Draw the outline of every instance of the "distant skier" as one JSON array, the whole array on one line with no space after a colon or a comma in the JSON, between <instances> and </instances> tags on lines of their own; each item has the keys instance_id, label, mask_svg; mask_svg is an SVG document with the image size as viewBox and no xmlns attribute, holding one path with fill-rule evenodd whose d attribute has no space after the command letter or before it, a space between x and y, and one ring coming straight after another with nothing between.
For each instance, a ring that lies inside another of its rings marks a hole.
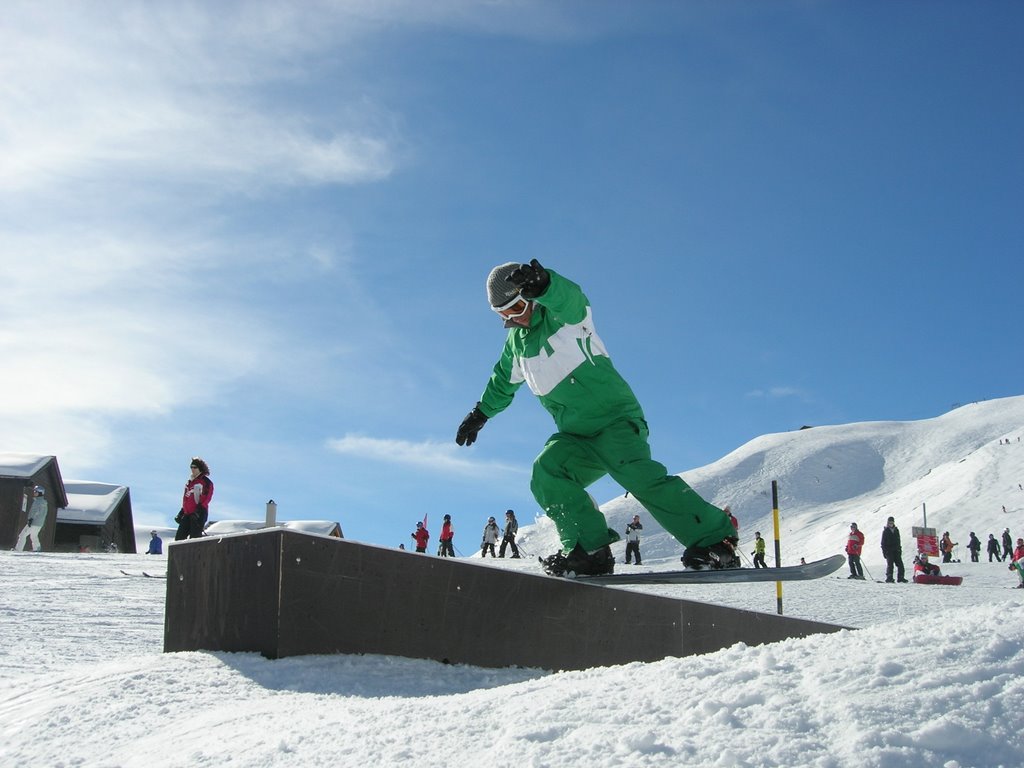
<instances>
[{"instance_id":1,"label":"distant skier","mask_svg":"<svg viewBox=\"0 0 1024 768\"><path fill-rule=\"evenodd\" d=\"M851 523L845 551L848 557L850 572L849 579L865 579L863 568L861 561L861 554L865 538L864 534L859 530L856 523Z\"/></svg>"},{"instance_id":2,"label":"distant skier","mask_svg":"<svg viewBox=\"0 0 1024 768\"><path fill-rule=\"evenodd\" d=\"M439 539L439 548L438 555L442 557L455 557L453 545L454 530L452 524L450 514L445 514Z\"/></svg>"},{"instance_id":3,"label":"distant skier","mask_svg":"<svg viewBox=\"0 0 1024 768\"><path fill-rule=\"evenodd\" d=\"M682 560L690 568L737 567L736 530L722 510L701 498L679 476L669 475L665 467L651 458L648 425L633 391L614 367L600 337L596 334L590 303L579 286L533 259L529 264L505 263L492 269L486 283L489 304L509 329L501 355L479 401L457 428L456 443L470 447L488 420L506 409L524 382L554 418L557 429L534 462L531 489L538 503L558 529L562 550L542 560L547 573L612 574L615 562L609 545L620 539L585 488L608 474L651 512L656 521L687 548Z\"/></svg>"},{"instance_id":4,"label":"distant skier","mask_svg":"<svg viewBox=\"0 0 1024 768\"><path fill-rule=\"evenodd\" d=\"M505 558L506 548L510 546L512 551L512 558L520 558L520 554L516 542L516 538L518 531L518 524L513 510L509 509L506 513L505 525L501 543L498 552L498 558Z\"/></svg>"},{"instance_id":5,"label":"distant skier","mask_svg":"<svg viewBox=\"0 0 1024 768\"><path fill-rule=\"evenodd\" d=\"M415 531L409 535L415 540L415 551L418 553L425 553L430 536L429 532L424 525L423 522L417 522Z\"/></svg>"},{"instance_id":6,"label":"distant skier","mask_svg":"<svg viewBox=\"0 0 1024 768\"><path fill-rule=\"evenodd\" d=\"M881 549L887 565L885 583L894 583L894 565L896 569L898 583L907 583L905 576L905 568L902 558L901 535L894 521L894 517L890 516L883 530L881 538Z\"/></svg>"},{"instance_id":7,"label":"distant skier","mask_svg":"<svg viewBox=\"0 0 1024 768\"><path fill-rule=\"evenodd\" d=\"M768 568L765 561L766 543L762 537L760 531L755 531L755 550L751 553L753 556L753 563L755 568ZM801 558L801 564L805 564L804 558Z\"/></svg>"},{"instance_id":8,"label":"distant skier","mask_svg":"<svg viewBox=\"0 0 1024 768\"><path fill-rule=\"evenodd\" d=\"M958 545L958 542L953 542L948 531L943 534L940 543L940 549L942 553L942 563L949 563L953 562L952 555L954 547Z\"/></svg>"},{"instance_id":9,"label":"distant skier","mask_svg":"<svg viewBox=\"0 0 1024 768\"><path fill-rule=\"evenodd\" d=\"M1009 570L1016 570L1020 582L1017 588L1024 588L1024 538L1018 538L1016 548L1012 554L1012 562Z\"/></svg>"},{"instance_id":10,"label":"distant skier","mask_svg":"<svg viewBox=\"0 0 1024 768\"><path fill-rule=\"evenodd\" d=\"M495 549L495 545L500 535L500 530L494 517L489 517L483 531L481 550L481 558L486 557L488 550L493 558L496 557Z\"/></svg>"},{"instance_id":11,"label":"distant skier","mask_svg":"<svg viewBox=\"0 0 1024 768\"><path fill-rule=\"evenodd\" d=\"M994 557L997 562L1002 562L1003 560L1001 553L999 541L995 538L994 534L989 534L987 545L988 561L991 563Z\"/></svg>"},{"instance_id":12,"label":"distant skier","mask_svg":"<svg viewBox=\"0 0 1024 768\"><path fill-rule=\"evenodd\" d=\"M973 531L970 534L970 538L967 547L970 553L971 562L979 562L981 549L982 545L980 540Z\"/></svg>"},{"instance_id":13,"label":"distant skier","mask_svg":"<svg viewBox=\"0 0 1024 768\"><path fill-rule=\"evenodd\" d=\"M633 519L627 524L625 532L626 538L625 563L630 564L632 558L637 566L641 565L640 542L640 532L643 527L641 523L639 515L634 515Z\"/></svg>"}]
</instances>

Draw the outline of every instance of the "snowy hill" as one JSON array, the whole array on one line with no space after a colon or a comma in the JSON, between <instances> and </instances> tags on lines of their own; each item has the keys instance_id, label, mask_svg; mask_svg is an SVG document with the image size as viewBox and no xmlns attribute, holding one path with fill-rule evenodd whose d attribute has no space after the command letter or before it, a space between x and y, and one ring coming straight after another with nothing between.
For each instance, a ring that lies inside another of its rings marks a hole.
<instances>
[{"instance_id":1,"label":"snowy hill","mask_svg":"<svg viewBox=\"0 0 1024 768\"><path fill-rule=\"evenodd\" d=\"M842 575L785 585L786 614L860 629L755 647L740 644L709 655L562 673L517 668L493 670L382 656L306 656L273 661L245 653L162 653L165 580L142 577L142 567L158 576L167 556L0 552L0 766L60 765L165 768L224 765L353 768L399 765L576 766L834 766L838 768L999 767L1018 765L1024 748L1024 646L1019 629L1024 593L1005 563L959 563L946 570L966 576L961 587L850 581ZM873 539L890 513L908 534L927 502L929 523L955 533L1022 532L1024 397L969 405L932 420L825 427L758 438L713 464L683 475L714 502L732 504L741 519L745 543L756 526L770 534L770 480L782 484L783 554L814 557L841 550L848 521L856 519ZM767 612L777 607L774 584L651 586L643 591ZM637 511L646 522L645 559L677 564L679 548L631 499L617 498L603 507L618 528ZM523 545L533 553L557 546L549 520L523 528ZM488 559L487 566L537 571L536 561ZM867 547L868 566L881 565L877 547Z\"/></svg>"},{"instance_id":2,"label":"snowy hill","mask_svg":"<svg viewBox=\"0 0 1024 768\"><path fill-rule=\"evenodd\" d=\"M719 506L729 504L740 522L741 552L751 551L754 532L759 529L772 547L771 481L778 480L783 564L843 552L850 522L856 522L866 535L865 562L869 567L883 563L877 543L888 516L894 516L903 534L906 553L913 525L921 525L925 510L929 526L951 534L963 559L969 532L975 531L982 541L1008 527L1016 533L1024 526L1024 451L1024 395L965 405L936 418L907 422L875 422L813 428L759 437L710 465L680 475L703 496ZM647 561L677 560L683 549L633 498L622 496L601 505L612 527L621 532L634 514L639 514L644 525L642 552ZM551 521L540 517L534 526L523 526L521 540L530 553L554 551L559 546ZM621 563L624 543L612 547Z\"/></svg>"}]
</instances>

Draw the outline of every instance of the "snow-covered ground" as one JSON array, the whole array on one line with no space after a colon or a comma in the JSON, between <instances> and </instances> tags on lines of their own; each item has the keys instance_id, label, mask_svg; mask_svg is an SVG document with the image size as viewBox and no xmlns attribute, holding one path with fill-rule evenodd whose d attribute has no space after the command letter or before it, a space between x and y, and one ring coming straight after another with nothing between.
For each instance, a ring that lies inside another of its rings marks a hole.
<instances>
[{"instance_id":1,"label":"snow-covered ground","mask_svg":"<svg viewBox=\"0 0 1024 768\"><path fill-rule=\"evenodd\" d=\"M885 516L896 516L910 565L910 531L926 502L930 524L955 534L963 561L943 568L966 578L960 587L849 581L844 573L814 582L785 584L785 613L856 628L759 647L736 646L705 656L562 673L523 669L490 670L389 657L321 656L270 661L254 654L162 653L165 580L121 573L164 573L165 558L141 555L0 552L0 766L394 766L586 766L914 766L1018 766L1024 753L1024 592L1004 563L966 563L966 532L1024 535L1024 446L1024 397L972 405L925 422L848 425L759 438L713 465L684 475L703 493L739 512L745 548L756 526L771 540L770 499L765 504L765 479L781 480L784 561L840 552L851 519L868 534L864 560L873 579L883 578L878 542ZM651 591L768 612L775 611L775 584L655 587ZM645 522L645 568L678 566L678 549L630 499L616 499L603 506L616 527L638 510ZM544 553L554 534L543 519L521 539L530 554ZM528 559L487 561L487 567L536 568Z\"/></svg>"}]
</instances>

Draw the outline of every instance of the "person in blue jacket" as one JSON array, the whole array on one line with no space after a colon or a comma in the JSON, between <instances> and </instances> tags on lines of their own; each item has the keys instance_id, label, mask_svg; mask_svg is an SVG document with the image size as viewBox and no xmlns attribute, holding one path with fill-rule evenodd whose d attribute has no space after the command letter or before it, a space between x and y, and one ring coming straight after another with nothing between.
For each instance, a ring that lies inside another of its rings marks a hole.
<instances>
[{"instance_id":1,"label":"person in blue jacket","mask_svg":"<svg viewBox=\"0 0 1024 768\"><path fill-rule=\"evenodd\" d=\"M149 543L149 546L145 554L150 555L162 555L162 540L155 529L151 533L151 539Z\"/></svg>"}]
</instances>

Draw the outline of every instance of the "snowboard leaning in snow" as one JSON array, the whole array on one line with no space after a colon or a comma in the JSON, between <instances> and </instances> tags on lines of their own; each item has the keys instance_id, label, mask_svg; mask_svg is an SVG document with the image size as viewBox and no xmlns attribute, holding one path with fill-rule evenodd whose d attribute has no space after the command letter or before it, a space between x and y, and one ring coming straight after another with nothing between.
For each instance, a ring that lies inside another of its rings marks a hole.
<instances>
[{"instance_id":1,"label":"snowboard leaning in snow","mask_svg":"<svg viewBox=\"0 0 1024 768\"><path fill-rule=\"evenodd\" d=\"M824 577L838 570L846 561L845 555L838 555L800 565L761 569L745 568L709 570L679 570L656 572L619 573L596 576L578 576L575 581L605 585L626 584L691 584L764 582L810 580Z\"/></svg>"}]
</instances>

